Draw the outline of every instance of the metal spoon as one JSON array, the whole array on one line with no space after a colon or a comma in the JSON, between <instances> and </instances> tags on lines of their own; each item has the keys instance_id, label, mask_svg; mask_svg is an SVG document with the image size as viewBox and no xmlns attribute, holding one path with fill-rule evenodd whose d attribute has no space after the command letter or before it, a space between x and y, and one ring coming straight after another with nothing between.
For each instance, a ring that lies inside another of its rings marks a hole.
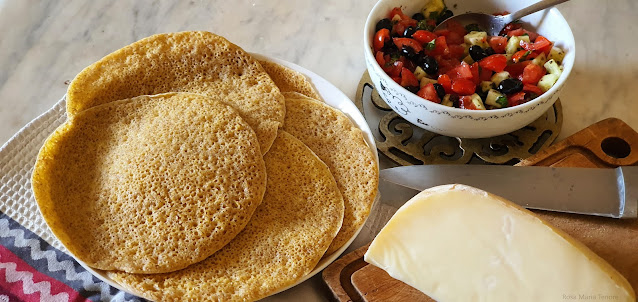
<instances>
[{"instance_id":1,"label":"metal spoon","mask_svg":"<svg viewBox=\"0 0 638 302\"><path fill-rule=\"evenodd\" d=\"M466 13L450 17L438 25L435 30L447 28L447 24L452 20L464 25L476 23L480 28L485 29L490 36L494 36L499 35L499 32L508 24L525 16L556 5L567 1L569 0L544 0L522 9L516 12L501 16L496 16L483 13Z\"/></svg>"}]
</instances>

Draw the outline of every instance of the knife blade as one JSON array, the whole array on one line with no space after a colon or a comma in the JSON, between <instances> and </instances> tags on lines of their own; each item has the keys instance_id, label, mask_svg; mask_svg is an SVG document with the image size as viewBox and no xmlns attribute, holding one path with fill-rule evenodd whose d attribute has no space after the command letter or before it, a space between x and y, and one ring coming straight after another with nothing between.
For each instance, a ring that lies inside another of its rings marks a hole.
<instances>
[{"instance_id":1,"label":"knife blade","mask_svg":"<svg viewBox=\"0 0 638 302\"><path fill-rule=\"evenodd\" d=\"M524 166L469 165L412 165L385 169L380 172L380 177L387 181L420 191L438 185L457 183L475 187L505 198L526 208L618 218L636 218L638 214L638 167L620 167L613 169Z\"/></svg>"}]
</instances>

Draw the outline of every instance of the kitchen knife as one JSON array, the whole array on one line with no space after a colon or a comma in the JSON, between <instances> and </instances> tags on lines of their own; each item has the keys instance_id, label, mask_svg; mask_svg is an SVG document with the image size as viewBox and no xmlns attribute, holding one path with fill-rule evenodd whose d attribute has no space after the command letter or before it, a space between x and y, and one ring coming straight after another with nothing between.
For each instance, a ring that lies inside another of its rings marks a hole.
<instances>
[{"instance_id":1,"label":"kitchen knife","mask_svg":"<svg viewBox=\"0 0 638 302\"><path fill-rule=\"evenodd\" d=\"M590 168L565 168L528 166L465 165L412 165L381 170L380 177L387 181L420 191L438 185L457 183L476 187L512 201L526 208L620 218L636 218L638 214L638 167L625 166L614 169Z\"/></svg>"}]
</instances>

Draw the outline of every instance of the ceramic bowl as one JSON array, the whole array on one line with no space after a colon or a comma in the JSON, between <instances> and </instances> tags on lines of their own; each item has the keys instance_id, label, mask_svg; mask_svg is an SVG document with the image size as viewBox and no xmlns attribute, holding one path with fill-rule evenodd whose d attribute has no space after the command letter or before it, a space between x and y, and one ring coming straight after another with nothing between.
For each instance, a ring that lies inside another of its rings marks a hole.
<instances>
[{"instance_id":1,"label":"ceramic bowl","mask_svg":"<svg viewBox=\"0 0 638 302\"><path fill-rule=\"evenodd\" d=\"M456 137L473 138L491 137L512 132L529 124L538 118L550 108L556 100L572 69L575 57L575 44L572 32L567 22L558 10L554 8L523 17L524 28L535 31L549 39L567 53L562 63L563 73L553 87L542 95L524 104L507 108L488 110L470 110L450 107L425 100L405 89L390 78L381 68L374 58L372 43L376 23L387 16L393 7L402 7L404 13L411 16L423 8L428 0L380 0L373 8L368 16L364 30L364 51L367 69L377 92L396 113L418 127L443 135ZM479 12L490 13L506 11L513 12L536 2L535 0L447 0L446 5L455 15L467 12Z\"/></svg>"}]
</instances>

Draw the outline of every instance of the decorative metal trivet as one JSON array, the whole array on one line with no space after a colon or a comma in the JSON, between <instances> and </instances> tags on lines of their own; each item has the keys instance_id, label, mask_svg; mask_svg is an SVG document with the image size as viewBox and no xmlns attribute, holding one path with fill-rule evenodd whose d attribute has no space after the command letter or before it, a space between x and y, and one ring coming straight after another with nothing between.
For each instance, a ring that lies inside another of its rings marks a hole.
<instances>
[{"instance_id":1,"label":"decorative metal trivet","mask_svg":"<svg viewBox=\"0 0 638 302\"><path fill-rule=\"evenodd\" d=\"M395 162L401 165L428 164L504 164L513 165L547 147L555 140L561 129L563 121L562 106L558 99L550 109L534 122L516 131L503 135L489 138L473 139L443 136L423 129L413 125L394 112L383 100L375 90L367 70L359 83L355 100L355 104L363 114L375 137L377 147L380 152Z\"/></svg>"}]
</instances>

